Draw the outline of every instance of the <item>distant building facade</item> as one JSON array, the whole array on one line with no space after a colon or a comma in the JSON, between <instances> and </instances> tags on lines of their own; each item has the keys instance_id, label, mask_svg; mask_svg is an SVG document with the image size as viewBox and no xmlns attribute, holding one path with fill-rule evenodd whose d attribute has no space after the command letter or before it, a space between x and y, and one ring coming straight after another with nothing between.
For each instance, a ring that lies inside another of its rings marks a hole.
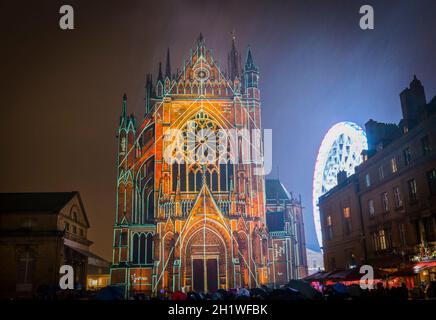
<instances>
[{"instance_id":1,"label":"distant building facade","mask_svg":"<svg viewBox=\"0 0 436 320\"><path fill-rule=\"evenodd\" d=\"M270 237L269 254L269 272L271 276L271 283L277 286L287 283L290 279L298 279L307 276L307 265L304 228L303 215L301 200L293 197L278 179L267 179L265 188L266 192L266 217L267 225Z\"/></svg>"},{"instance_id":2,"label":"distant building facade","mask_svg":"<svg viewBox=\"0 0 436 320\"><path fill-rule=\"evenodd\" d=\"M338 185L321 197L319 202L323 235L324 262L327 270L351 267L358 264L367 263L377 267L395 270L407 265L412 261L427 261L436 259L436 227L435 223L436 211L436 98L432 99L430 103L426 103L424 89L420 81L416 77L400 95L403 118L399 125L378 123L372 119L365 124L368 141L368 150L363 153L363 163L356 168L356 173L348 178L338 175ZM429 270L429 280L436 280L436 270Z\"/></svg>"},{"instance_id":3,"label":"distant building facade","mask_svg":"<svg viewBox=\"0 0 436 320\"><path fill-rule=\"evenodd\" d=\"M60 272L60 265L71 265L74 270L74 279L76 288L86 288L86 280L89 246L93 243L86 237L90 225L79 192L60 192L58 193L0 193L0 257L2 268L0 275L0 297L29 297L36 293L40 286L58 287Z\"/></svg>"},{"instance_id":4,"label":"distant building facade","mask_svg":"<svg viewBox=\"0 0 436 320\"><path fill-rule=\"evenodd\" d=\"M314 274L319 271L323 271L324 269L324 264L323 255L321 251L317 251L307 248L306 250L308 269L308 275L310 275Z\"/></svg>"}]
</instances>

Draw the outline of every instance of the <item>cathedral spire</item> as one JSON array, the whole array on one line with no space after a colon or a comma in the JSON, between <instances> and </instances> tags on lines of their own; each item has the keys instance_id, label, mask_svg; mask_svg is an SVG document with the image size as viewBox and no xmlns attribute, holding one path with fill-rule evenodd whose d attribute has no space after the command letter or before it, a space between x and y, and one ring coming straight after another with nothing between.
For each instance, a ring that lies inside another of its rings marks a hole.
<instances>
[{"instance_id":1,"label":"cathedral spire","mask_svg":"<svg viewBox=\"0 0 436 320\"><path fill-rule=\"evenodd\" d=\"M228 71L230 79L233 80L238 77L240 76L240 65L241 65L240 61L240 57L239 53L236 48L236 34L234 30L232 33L232 41L231 48L230 52L228 56Z\"/></svg>"},{"instance_id":2,"label":"cathedral spire","mask_svg":"<svg viewBox=\"0 0 436 320\"><path fill-rule=\"evenodd\" d=\"M247 56L244 67L244 85L246 89L249 88L258 88L259 75L259 71L257 66L255 65L250 47L248 47L247 54Z\"/></svg>"},{"instance_id":3,"label":"cathedral spire","mask_svg":"<svg viewBox=\"0 0 436 320\"><path fill-rule=\"evenodd\" d=\"M170 78L171 80L171 74L170 57L170 51L168 47L167 49L166 61L165 76L166 78Z\"/></svg>"},{"instance_id":4,"label":"cathedral spire","mask_svg":"<svg viewBox=\"0 0 436 320\"><path fill-rule=\"evenodd\" d=\"M127 114L127 96L125 92L122 99L122 115L124 118Z\"/></svg>"},{"instance_id":5,"label":"cathedral spire","mask_svg":"<svg viewBox=\"0 0 436 320\"><path fill-rule=\"evenodd\" d=\"M162 81L163 80L162 69L162 64L163 63L159 62L159 66L158 77L158 81Z\"/></svg>"},{"instance_id":6,"label":"cathedral spire","mask_svg":"<svg viewBox=\"0 0 436 320\"><path fill-rule=\"evenodd\" d=\"M122 110L120 118L120 126L126 125L127 119L127 96L125 92L122 98Z\"/></svg>"},{"instance_id":7,"label":"cathedral spire","mask_svg":"<svg viewBox=\"0 0 436 320\"><path fill-rule=\"evenodd\" d=\"M256 71L257 73L258 69L257 67L254 63L252 55L251 49L249 46L248 49L247 56L244 68L244 71Z\"/></svg>"}]
</instances>

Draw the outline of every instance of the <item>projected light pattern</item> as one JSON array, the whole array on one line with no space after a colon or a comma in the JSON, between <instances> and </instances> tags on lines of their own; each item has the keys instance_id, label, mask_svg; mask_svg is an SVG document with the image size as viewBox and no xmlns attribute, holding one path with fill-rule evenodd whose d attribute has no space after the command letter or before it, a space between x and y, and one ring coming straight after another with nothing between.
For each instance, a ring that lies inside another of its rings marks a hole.
<instances>
[{"instance_id":1,"label":"projected light pattern","mask_svg":"<svg viewBox=\"0 0 436 320\"><path fill-rule=\"evenodd\" d=\"M366 135L362 128L352 122L340 122L329 129L322 142L318 152L314 173L313 184L313 212L316 231L319 244L322 248L322 234L320 216L318 205L318 201L319 197L337 185L337 175L339 171L345 171L348 177L354 173L355 167L359 165L362 161L361 151L368 148Z\"/></svg>"}]
</instances>

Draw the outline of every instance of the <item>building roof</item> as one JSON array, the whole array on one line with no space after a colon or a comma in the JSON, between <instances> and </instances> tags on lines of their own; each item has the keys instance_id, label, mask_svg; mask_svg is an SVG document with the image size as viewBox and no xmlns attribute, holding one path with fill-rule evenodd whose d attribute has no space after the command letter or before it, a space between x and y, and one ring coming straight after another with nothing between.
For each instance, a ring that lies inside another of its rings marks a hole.
<instances>
[{"instance_id":1,"label":"building roof","mask_svg":"<svg viewBox=\"0 0 436 320\"><path fill-rule=\"evenodd\" d=\"M90 227L89 221L85 210L83 204L79 191L72 191L70 192L35 192L13 193L0 193L0 213L36 212L58 213L63 208L77 195L80 206L84 215L84 218L88 227Z\"/></svg>"},{"instance_id":2,"label":"building roof","mask_svg":"<svg viewBox=\"0 0 436 320\"><path fill-rule=\"evenodd\" d=\"M284 231L285 229L285 212L283 211L268 211L266 215L266 221L269 233L270 232Z\"/></svg>"},{"instance_id":3,"label":"building roof","mask_svg":"<svg viewBox=\"0 0 436 320\"><path fill-rule=\"evenodd\" d=\"M66 246L75 251L83 255L88 257L88 265L100 266L105 267L109 267L110 263L110 262L94 253L88 250L71 245L67 243L65 243Z\"/></svg>"},{"instance_id":4,"label":"building roof","mask_svg":"<svg viewBox=\"0 0 436 320\"><path fill-rule=\"evenodd\" d=\"M80 194L76 191L71 192L49 192L27 193L0 193L0 213L25 212L59 212L74 196Z\"/></svg>"},{"instance_id":5,"label":"building roof","mask_svg":"<svg viewBox=\"0 0 436 320\"><path fill-rule=\"evenodd\" d=\"M292 200L292 196L290 194L280 181L277 179L266 179L265 183L266 195L266 199L281 200Z\"/></svg>"}]
</instances>

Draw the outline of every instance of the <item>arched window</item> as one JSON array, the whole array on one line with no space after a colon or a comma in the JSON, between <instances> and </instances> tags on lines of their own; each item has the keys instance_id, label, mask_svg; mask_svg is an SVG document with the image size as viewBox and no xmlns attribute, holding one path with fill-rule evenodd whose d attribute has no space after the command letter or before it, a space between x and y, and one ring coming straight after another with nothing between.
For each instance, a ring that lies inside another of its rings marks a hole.
<instances>
[{"instance_id":1,"label":"arched window","mask_svg":"<svg viewBox=\"0 0 436 320\"><path fill-rule=\"evenodd\" d=\"M180 188L182 192L186 191L186 165L187 164L183 163L181 164L180 165Z\"/></svg>"},{"instance_id":2,"label":"arched window","mask_svg":"<svg viewBox=\"0 0 436 320\"><path fill-rule=\"evenodd\" d=\"M135 265L136 264L139 262L139 238L138 234L135 233L133 236L132 245L132 261Z\"/></svg>"},{"instance_id":3,"label":"arched window","mask_svg":"<svg viewBox=\"0 0 436 320\"><path fill-rule=\"evenodd\" d=\"M220 191L226 191L227 189L227 165L225 164L221 164L219 165L220 171L220 176L219 174L220 182Z\"/></svg>"},{"instance_id":4,"label":"arched window","mask_svg":"<svg viewBox=\"0 0 436 320\"><path fill-rule=\"evenodd\" d=\"M174 162L172 166L172 188L173 192L175 192L177 187L177 180L179 176L179 164L176 162Z\"/></svg>"},{"instance_id":5,"label":"arched window","mask_svg":"<svg viewBox=\"0 0 436 320\"><path fill-rule=\"evenodd\" d=\"M193 170L191 169L189 172L188 176L189 178L189 191L195 191L195 175Z\"/></svg>"},{"instance_id":6,"label":"arched window","mask_svg":"<svg viewBox=\"0 0 436 320\"><path fill-rule=\"evenodd\" d=\"M214 191L218 191L218 174L216 170L213 170L211 179L212 179L211 185L211 189Z\"/></svg>"},{"instance_id":7,"label":"arched window","mask_svg":"<svg viewBox=\"0 0 436 320\"><path fill-rule=\"evenodd\" d=\"M152 264L153 262L153 237L151 233L150 232L147 236L147 244L146 248L147 252L146 257L146 263L148 264Z\"/></svg>"},{"instance_id":8,"label":"arched window","mask_svg":"<svg viewBox=\"0 0 436 320\"><path fill-rule=\"evenodd\" d=\"M195 189L196 191L200 191L200 190L202 186L202 174L201 170L197 170L196 174L195 175L195 181L196 179L195 185Z\"/></svg>"},{"instance_id":9,"label":"arched window","mask_svg":"<svg viewBox=\"0 0 436 320\"><path fill-rule=\"evenodd\" d=\"M153 236L150 232L149 234L141 233L139 234L135 233L132 239L132 243L131 262L134 264L142 264L140 265L149 264L153 264Z\"/></svg>"},{"instance_id":10,"label":"arched window","mask_svg":"<svg viewBox=\"0 0 436 320\"><path fill-rule=\"evenodd\" d=\"M140 247L139 254L139 263L141 264L145 264L146 258L146 238L145 234L142 233L139 238L140 238L139 243L139 249Z\"/></svg>"}]
</instances>

